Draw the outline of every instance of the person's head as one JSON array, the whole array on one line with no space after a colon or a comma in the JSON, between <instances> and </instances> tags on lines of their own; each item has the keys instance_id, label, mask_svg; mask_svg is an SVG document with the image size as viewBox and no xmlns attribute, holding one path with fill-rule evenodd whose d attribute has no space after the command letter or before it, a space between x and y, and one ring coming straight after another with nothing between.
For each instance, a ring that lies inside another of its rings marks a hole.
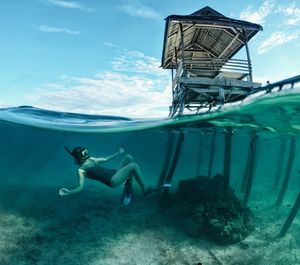
<instances>
[{"instance_id":1,"label":"person's head","mask_svg":"<svg viewBox=\"0 0 300 265\"><path fill-rule=\"evenodd\" d=\"M72 150L71 154L74 158L75 159L75 163L78 165L80 165L86 161L89 157L88 150L86 148L82 147L76 147Z\"/></svg>"}]
</instances>

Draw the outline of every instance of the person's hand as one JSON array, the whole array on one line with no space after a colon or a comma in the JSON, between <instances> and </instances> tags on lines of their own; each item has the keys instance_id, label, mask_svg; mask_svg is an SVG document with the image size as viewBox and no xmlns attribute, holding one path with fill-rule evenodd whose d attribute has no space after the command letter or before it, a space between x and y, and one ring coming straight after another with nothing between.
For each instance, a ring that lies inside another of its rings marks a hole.
<instances>
[{"instance_id":1,"label":"person's hand","mask_svg":"<svg viewBox=\"0 0 300 265\"><path fill-rule=\"evenodd\" d=\"M125 152L124 148L122 147L119 148L119 153L121 154Z\"/></svg>"},{"instance_id":2,"label":"person's hand","mask_svg":"<svg viewBox=\"0 0 300 265\"><path fill-rule=\"evenodd\" d=\"M59 190L59 195L61 196L65 196L69 194L71 192L68 190L69 189L63 188Z\"/></svg>"}]
</instances>

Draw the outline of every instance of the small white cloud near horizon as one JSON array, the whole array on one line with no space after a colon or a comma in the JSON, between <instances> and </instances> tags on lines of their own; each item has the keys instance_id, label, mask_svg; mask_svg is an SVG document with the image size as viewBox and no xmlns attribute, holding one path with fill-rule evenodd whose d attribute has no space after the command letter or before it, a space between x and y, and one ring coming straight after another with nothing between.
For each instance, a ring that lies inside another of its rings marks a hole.
<instances>
[{"instance_id":1,"label":"small white cloud near horizon","mask_svg":"<svg viewBox=\"0 0 300 265\"><path fill-rule=\"evenodd\" d=\"M264 1L260 7L256 9L252 6L247 6L247 8L241 12L239 17L241 20L245 20L250 22L260 24L264 24L265 21L267 16L270 14L273 9L275 5L273 0L264 0Z\"/></svg>"},{"instance_id":2,"label":"small white cloud near horizon","mask_svg":"<svg viewBox=\"0 0 300 265\"><path fill-rule=\"evenodd\" d=\"M125 72L130 72L151 75L162 76L166 76L168 72L167 71L160 68L160 61L157 59L153 57L144 55L142 52L136 51L131 51L123 50L121 56L114 58L112 62L113 69L114 71Z\"/></svg>"},{"instance_id":3,"label":"small white cloud near horizon","mask_svg":"<svg viewBox=\"0 0 300 265\"><path fill-rule=\"evenodd\" d=\"M265 40L258 46L257 50L258 54L262 54L267 52L275 47L280 46L293 40L299 37L299 32L290 33L284 32L273 32L270 36L270 37Z\"/></svg>"},{"instance_id":4,"label":"small white cloud near horizon","mask_svg":"<svg viewBox=\"0 0 300 265\"><path fill-rule=\"evenodd\" d=\"M296 3L294 2L287 5L280 5L277 10L276 12L281 13L288 17L285 21L284 23L287 25L292 26L296 26L300 24L300 8L296 7Z\"/></svg>"},{"instance_id":5,"label":"small white cloud near horizon","mask_svg":"<svg viewBox=\"0 0 300 265\"><path fill-rule=\"evenodd\" d=\"M140 76L128 76L124 74L112 72L103 72L93 78L71 77L65 77L61 84L47 84L37 90L35 94L27 95L30 105L47 109L61 111L90 114L125 116L135 118L144 118L167 117L168 113L168 107L171 102L171 90L169 86L162 87L163 91L155 91L154 86L158 85L163 82L153 82L153 80Z\"/></svg>"},{"instance_id":6,"label":"small white cloud near horizon","mask_svg":"<svg viewBox=\"0 0 300 265\"><path fill-rule=\"evenodd\" d=\"M117 48L117 50L120 54L112 60L112 71L104 71L100 72L93 77L77 77L61 76L61 81L56 83L48 83L37 89L35 93L27 96L27 104L52 110L91 114L96 114L125 116L135 118L150 118L167 117L171 100L171 89L169 72L159 68L159 60L155 58L145 55L138 51L130 51Z\"/></svg>"},{"instance_id":7,"label":"small white cloud near horizon","mask_svg":"<svg viewBox=\"0 0 300 265\"><path fill-rule=\"evenodd\" d=\"M153 9L147 6L141 4L137 1L130 1L130 3L122 4L124 5L119 6L119 10L131 16L135 17L139 17L149 19L161 19L162 17L160 14Z\"/></svg>"},{"instance_id":8,"label":"small white cloud near horizon","mask_svg":"<svg viewBox=\"0 0 300 265\"><path fill-rule=\"evenodd\" d=\"M64 33L72 35L80 35L82 34L78 31L71 30L66 28L57 27L53 27L45 25L40 25L39 29L40 29L41 32L50 33Z\"/></svg>"},{"instance_id":9,"label":"small white cloud near horizon","mask_svg":"<svg viewBox=\"0 0 300 265\"><path fill-rule=\"evenodd\" d=\"M87 7L83 4L78 2L71 1L59 0L39 0L39 2L46 4L63 8L70 9L75 9L88 12L93 12L94 10L93 8Z\"/></svg>"}]
</instances>

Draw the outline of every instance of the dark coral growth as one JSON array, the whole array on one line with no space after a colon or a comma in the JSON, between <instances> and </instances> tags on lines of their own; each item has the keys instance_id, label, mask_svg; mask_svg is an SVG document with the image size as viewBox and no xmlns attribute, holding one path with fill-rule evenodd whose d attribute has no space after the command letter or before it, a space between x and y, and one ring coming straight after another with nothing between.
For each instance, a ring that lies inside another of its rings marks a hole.
<instances>
[{"instance_id":1,"label":"dark coral growth","mask_svg":"<svg viewBox=\"0 0 300 265\"><path fill-rule=\"evenodd\" d=\"M219 244L230 244L240 242L254 230L253 219L253 215L249 208L245 207L235 195L233 190L230 188L224 188L224 181L222 175L217 175L212 179L205 177L201 177L190 179L180 181L178 189L174 197L174 202L176 206L176 211L180 217L181 224L190 235L197 236L201 234L205 234Z\"/></svg>"}]
</instances>

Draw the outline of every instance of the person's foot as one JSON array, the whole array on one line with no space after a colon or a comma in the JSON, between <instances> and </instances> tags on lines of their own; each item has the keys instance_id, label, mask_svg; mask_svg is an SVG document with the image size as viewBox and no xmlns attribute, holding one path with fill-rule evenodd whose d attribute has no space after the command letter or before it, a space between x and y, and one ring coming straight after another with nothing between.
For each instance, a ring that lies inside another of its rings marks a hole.
<instances>
[{"instance_id":1,"label":"person's foot","mask_svg":"<svg viewBox=\"0 0 300 265\"><path fill-rule=\"evenodd\" d=\"M132 185L132 181L133 180L129 179L125 182L124 186L123 193L122 191L121 201L123 204L127 206L131 204L133 200L133 194Z\"/></svg>"},{"instance_id":2,"label":"person's foot","mask_svg":"<svg viewBox=\"0 0 300 265\"><path fill-rule=\"evenodd\" d=\"M144 190L143 192L144 196L146 196L152 193L153 192L160 191L158 190L169 188L171 187L171 184L164 184L158 187L150 187Z\"/></svg>"}]
</instances>

